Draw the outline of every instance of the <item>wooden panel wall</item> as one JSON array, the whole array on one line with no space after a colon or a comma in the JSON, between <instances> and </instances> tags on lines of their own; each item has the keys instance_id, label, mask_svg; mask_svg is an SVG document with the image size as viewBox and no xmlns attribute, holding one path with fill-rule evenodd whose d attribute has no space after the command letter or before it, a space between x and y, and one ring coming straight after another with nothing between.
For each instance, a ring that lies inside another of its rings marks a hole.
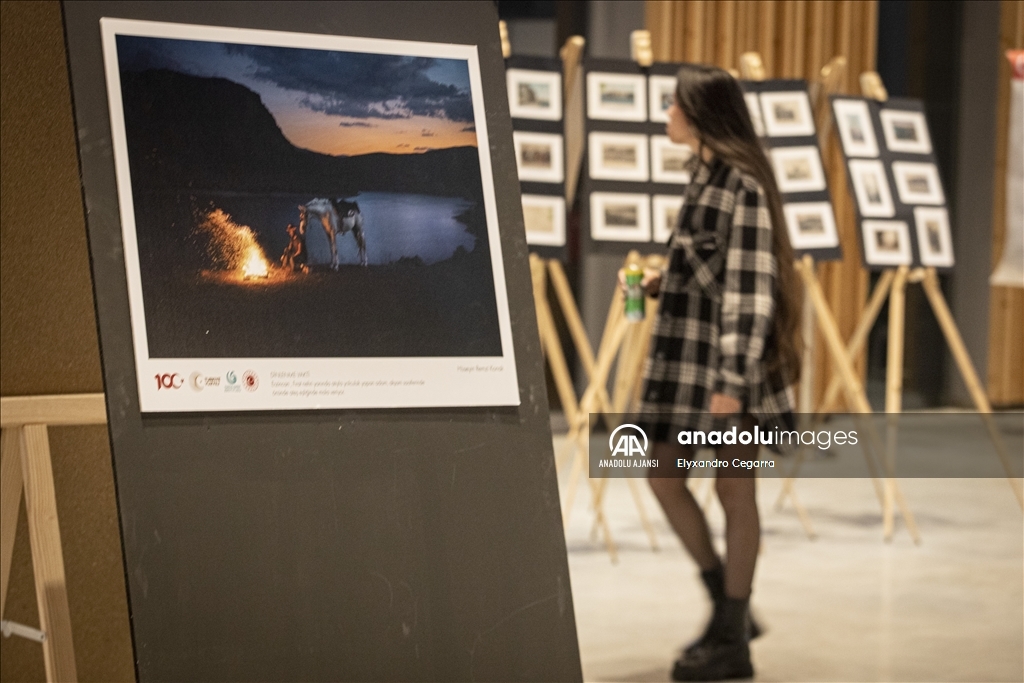
<instances>
[{"instance_id":1,"label":"wooden panel wall","mask_svg":"<svg viewBox=\"0 0 1024 683\"><path fill-rule=\"evenodd\" d=\"M990 308L988 383L990 400L997 405L1024 405L1024 289L994 286L991 291ZM992 264L997 264L1001 258L1006 226L1006 181L1009 116L1010 66L1004 55L1007 49L1024 49L1024 0L1003 0L1001 4L1001 17L999 62L999 86L997 110L996 157L994 182L993 239Z\"/></svg>"},{"instance_id":2,"label":"wooden panel wall","mask_svg":"<svg viewBox=\"0 0 1024 683\"><path fill-rule=\"evenodd\" d=\"M859 74L876 69L877 1L832 0L828 1L780 0L727 2L722 0L670 1L648 0L646 4L646 24L651 33L655 60L712 63L725 68L737 68L741 54L752 50L760 53L769 78L805 78L810 81L817 81L822 67L835 56L846 56L847 64L840 88L842 93L859 94ZM859 239L840 149L835 136L831 136L822 152L834 201L837 223L846 258L842 262L823 264L819 267L819 275L841 332L848 337L852 333L867 297L868 274L861 266ZM820 400L823 385L833 371L825 353L819 352L815 392ZM863 353L857 362L862 374L865 365ZM819 338L818 349L824 348Z\"/></svg>"}]
</instances>

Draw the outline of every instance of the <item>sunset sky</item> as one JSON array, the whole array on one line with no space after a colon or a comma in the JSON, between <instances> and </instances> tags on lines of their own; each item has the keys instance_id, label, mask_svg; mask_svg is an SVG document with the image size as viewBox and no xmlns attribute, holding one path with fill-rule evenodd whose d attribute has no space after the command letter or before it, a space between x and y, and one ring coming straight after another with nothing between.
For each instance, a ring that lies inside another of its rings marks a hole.
<instances>
[{"instance_id":1,"label":"sunset sky","mask_svg":"<svg viewBox=\"0 0 1024 683\"><path fill-rule=\"evenodd\" d=\"M163 68L201 77L222 77L257 92L287 138L298 147L333 155L357 155L374 152L409 153L477 144L467 62L463 60L427 58L127 36L117 36L119 65L122 71L140 71L152 68Z\"/></svg>"}]
</instances>

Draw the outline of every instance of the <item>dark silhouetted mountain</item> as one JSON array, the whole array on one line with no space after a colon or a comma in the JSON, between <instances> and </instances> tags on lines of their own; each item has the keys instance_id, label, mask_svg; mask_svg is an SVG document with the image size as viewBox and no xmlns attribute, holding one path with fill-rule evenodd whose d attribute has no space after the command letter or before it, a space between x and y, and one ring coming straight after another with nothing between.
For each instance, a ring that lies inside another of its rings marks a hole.
<instances>
[{"instance_id":1,"label":"dark silhouetted mountain","mask_svg":"<svg viewBox=\"0 0 1024 683\"><path fill-rule=\"evenodd\" d=\"M256 92L226 79L197 77L166 70L149 70L141 72L121 72L122 90L133 186L138 191L179 191L183 189L244 192L283 192L338 197L351 196L363 190L467 197L478 200L481 195L478 153L472 146L405 155L377 153L348 157L337 157L297 148L288 141Z\"/></svg>"}]
</instances>

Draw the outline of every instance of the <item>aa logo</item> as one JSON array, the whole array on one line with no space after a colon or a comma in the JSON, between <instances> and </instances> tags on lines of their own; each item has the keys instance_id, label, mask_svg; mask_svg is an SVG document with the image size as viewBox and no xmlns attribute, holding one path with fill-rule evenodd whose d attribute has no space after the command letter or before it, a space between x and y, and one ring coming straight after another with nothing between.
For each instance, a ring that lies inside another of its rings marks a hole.
<instances>
[{"instance_id":1,"label":"aa logo","mask_svg":"<svg viewBox=\"0 0 1024 683\"><path fill-rule=\"evenodd\" d=\"M619 456L629 457L634 456L645 457L648 446L648 439L644 431L636 425L630 424L623 424L616 428L609 437L609 445L612 457ZM642 446L639 439L642 438Z\"/></svg>"}]
</instances>

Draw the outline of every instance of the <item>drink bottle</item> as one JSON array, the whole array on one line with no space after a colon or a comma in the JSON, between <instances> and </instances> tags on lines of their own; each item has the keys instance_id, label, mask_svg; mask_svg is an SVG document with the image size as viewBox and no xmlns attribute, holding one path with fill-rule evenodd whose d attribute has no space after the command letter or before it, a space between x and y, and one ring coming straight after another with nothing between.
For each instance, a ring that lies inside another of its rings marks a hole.
<instances>
[{"instance_id":1,"label":"drink bottle","mask_svg":"<svg viewBox=\"0 0 1024 683\"><path fill-rule=\"evenodd\" d=\"M628 265L625 272L626 289L625 302L625 318L632 322L642 321L645 316L645 293L642 285L643 269L638 265L634 263Z\"/></svg>"}]
</instances>

